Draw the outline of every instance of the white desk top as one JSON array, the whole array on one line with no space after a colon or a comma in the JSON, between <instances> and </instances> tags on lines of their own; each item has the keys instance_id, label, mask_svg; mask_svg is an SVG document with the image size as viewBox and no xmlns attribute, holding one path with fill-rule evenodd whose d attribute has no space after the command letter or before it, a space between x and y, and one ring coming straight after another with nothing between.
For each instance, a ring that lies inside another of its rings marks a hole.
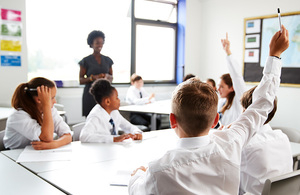
<instances>
[{"instance_id":1,"label":"white desk top","mask_svg":"<svg viewBox=\"0 0 300 195\"><path fill-rule=\"evenodd\" d=\"M163 100L159 101L156 101L152 103L143 105L132 105L122 106L118 109L121 111L136 112L150 113L163 114L170 114L171 112L171 100Z\"/></svg>"},{"instance_id":2,"label":"white desk top","mask_svg":"<svg viewBox=\"0 0 300 195\"><path fill-rule=\"evenodd\" d=\"M1 163L0 170L0 188L1 194L17 194L27 195L37 194L50 195L54 195L65 194L59 190L24 168L2 154L0 152L0 165Z\"/></svg>"},{"instance_id":3,"label":"white desk top","mask_svg":"<svg viewBox=\"0 0 300 195\"><path fill-rule=\"evenodd\" d=\"M106 194L128 194L127 187L114 186L110 186L111 181L115 178L116 172L124 170L130 172L142 165L147 167L147 163L165 154L168 150L173 149L176 145L178 138L173 130L162 130L160 131L152 131L148 133L144 133L145 140L139 141L134 141L127 143L113 143L109 144L97 143L88 143L72 142L72 161L66 161L43 162L25 163L20 163L25 167L32 171L55 186L64 190L64 192L72 194L95 194L103 192ZM2 151L2 153L16 160L23 149L19 150ZM296 143L291 143L292 152L294 157L300 155L300 144Z\"/></svg>"}]
</instances>

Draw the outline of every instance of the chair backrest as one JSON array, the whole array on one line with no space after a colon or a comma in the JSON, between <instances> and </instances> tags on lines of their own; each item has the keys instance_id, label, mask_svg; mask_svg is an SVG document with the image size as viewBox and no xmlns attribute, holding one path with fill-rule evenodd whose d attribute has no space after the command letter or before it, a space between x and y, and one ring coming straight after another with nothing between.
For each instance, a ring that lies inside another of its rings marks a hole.
<instances>
[{"instance_id":1,"label":"chair backrest","mask_svg":"<svg viewBox=\"0 0 300 195\"><path fill-rule=\"evenodd\" d=\"M293 195L300 195L300 170L298 170L293 172L276 177L269 179L267 179L264 185L263 192L262 190L262 195L286 195L284 194Z\"/></svg>"},{"instance_id":2,"label":"chair backrest","mask_svg":"<svg viewBox=\"0 0 300 195\"><path fill-rule=\"evenodd\" d=\"M273 127L271 128L275 130L278 129L280 130L288 136L290 142L293 142L300 143L300 129L298 129L290 127L276 126L278 127Z\"/></svg>"},{"instance_id":3,"label":"chair backrest","mask_svg":"<svg viewBox=\"0 0 300 195\"><path fill-rule=\"evenodd\" d=\"M5 150L4 143L3 142L3 138L5 134L5 130L1 130L3 131L0 131L0 151Z\"/></svg>"},{"instance_id":4,"label":"chair backrest","mask_svg":"<svg viewBox=\"0 0 300 195\"><path fill-rule=\"evenodd\" d=\"M73 132L73 141L79 141L80 133L82 129L85 124L85 122L81 122L81 123L76 124L71 127L71 128Z\"/></svg>"}]
</instances>

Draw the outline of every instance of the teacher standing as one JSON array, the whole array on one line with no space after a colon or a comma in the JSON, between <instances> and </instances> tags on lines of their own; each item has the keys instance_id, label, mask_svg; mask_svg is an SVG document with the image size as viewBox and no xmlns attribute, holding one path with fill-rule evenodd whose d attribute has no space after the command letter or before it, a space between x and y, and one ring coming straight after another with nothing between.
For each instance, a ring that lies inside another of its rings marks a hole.
<instances>
[{"instance_id":1,"label":"teacher standing","mask_svg":"<svg viewBox=\"0 0 300 195\"><path fill-rule=\"evenodd\" d=\"M96 103L93 97L89 92L91 86L94 81L100 78L107 78L111 83L113 74L112 67L113 63L112 59L107 56L101 55L101 51L105 41L105 36L103 32L94 30L88 35L87 42L90 47L93 48L93 54L83 58L79 63L80 67L80 84L85 84L82 101L82 115L87 117L92 108L96 105Z\"/></svg>"}]
</instances>

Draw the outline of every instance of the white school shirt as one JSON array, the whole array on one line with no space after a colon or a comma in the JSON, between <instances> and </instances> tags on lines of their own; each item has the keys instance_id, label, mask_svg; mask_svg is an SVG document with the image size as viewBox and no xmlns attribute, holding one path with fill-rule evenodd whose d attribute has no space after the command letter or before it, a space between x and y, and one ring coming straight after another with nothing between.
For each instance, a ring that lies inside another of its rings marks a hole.
<instances>
[{"instance_id":1,"label":"white school shirt","mask_svg":"<svg viewBox=\"0 0 300 195\"><path fill-rule=\"evenodd\" d=\"M161 158L155 161L149 163L149 167L146 172L139 170L130 180L128 189L130 194L136 194L140 195L149 194L189 194L206 195L210 194L227 195L238 194L241 156L243 146L248 143L250 139L257 129L262 126L267 117L268 113L272 110L275 96L275 92L279 86L280 81L279 77L281 72L281 63L279 59L272 57L268 57L264 71L264 75L261 82L253 94L253 103L231 126L229 130L217 131L207 136L179 139L179 148L168 152Z\"/></svg>"},{"instance_id":2,"label":"white school shirt","mask_svg":"<svg viewBox=\"0 0 300 195\"><path fill-rule=\"evenodd\" d=\"M85 125L81 131L80 136L80 141L83 142L97 142L112 143L114 135L111 135L112 125L109 121L112 118L114 122L116 134L118 135L118 131L120 127L125 133L129 133L136 134L134 133L139 133L143 132L129 122L120 114L118 110L113 110L109 116L108 112L98 104L96 104L87 117Z\"/></svg>"},{"instance_id":3,"label":"white school shirt","mask_svg":"<svg viewBox=\"0 0 300 195\"><path fill-rule=\"evenodd\" d=\"M142 87L141 89L137 89L135 86L131 85L128 90L126 96L126 102L130 104L141 105L154 102L155 100L155 98L152 98L149 103L149 96L150 96L148 92ZM140 98L140 91L142 94L142 98Z\"/></svg>"},{"instance_id":4,"label":"white school shirt","mask_svg":"<svg viewBox=\"0 0 300 195\"><path fill-rule=\"evenodd\" d=\"M233 99L233 102L229 110L226 110L220 120L223 125L229 125L239 117L243 110L242 106L241 105L240 100L244 92L247 91L246 85L244 81L243 77L241 73L238 69L239 65L236 60L231 56L233 55L230 55L226 57L227 62L227 66L232 80L233 86L235 93L235 95Z\"/></svg>"},{"instance_id":5,"label":"white school shirt","mask_svg":"<svg viewBox=\"0 0 300 195\"><path fill-rule=\"evenodd\" d=\"M288 137L280 130L273 130L268 123L258 130L256 134L252 138L248 144L244 147L242 152L241 173L240 178L241 176L240 187L242 192L247 192L256 195L260 195L263 189L264 184L266 180L271 178L285 174L293 171L292 168L293 165L292 154Z\"/></svg>"},{"instance_id":6,"label":"white school shirt","mask_svg":"<svg viewBox=\"0 0 300 195\"><path fill-rule=\"evenodd\" d=\"M21 109L15 110L14 108L13 114L8 117L5 131L5 135L3 140L5 147L10 149L23 148L30 145L31 141L40 141L41 127L37 121L31 117L28 113ZM60 137L67 133L73 135L68 125L63 121L62 117L58 114L57 110L54 106L51 110L54 126L54 132Z\"/></svg>"}]
</instances>

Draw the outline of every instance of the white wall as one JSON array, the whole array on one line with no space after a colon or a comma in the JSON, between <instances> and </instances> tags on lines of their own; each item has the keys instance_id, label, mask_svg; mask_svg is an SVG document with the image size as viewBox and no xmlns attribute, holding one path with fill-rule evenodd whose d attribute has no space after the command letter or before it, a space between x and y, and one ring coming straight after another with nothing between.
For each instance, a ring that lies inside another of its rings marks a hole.
<instances>
[{"instance_id":1,"label":"white wall","mask_svg":"<svg viewBox=\"0 0 300 195\"><path fill-rule=\"evenodd\" d=\"M10 9L21 11L22 23L22 44L21 67L4 67L0 66L0 100L0 106L10 106L10 103L12 95L15 89L18 85L19 84L23 82L27 82L27 72L28 68L27 63L27 55L26 34L26 23L25 4L25 0L0 0L0 4L1 8Z\"/></svg>"},{"instance_id":2,"label":"white wall","mask_svg":"<svg viewBox=\"0 0 300 195\"><path fill-rule=\"evenodd\" d=\"M187 16L186 39L186 64L185 73L194 73L204 80L209 77L213 78L218 82L219 77L223 74L228 72L226 67L225 54L220 43L220 39L224 38L227 31L229 34L229 38L231 42L231 49L236 58L241 64L241 70L242 72L243 52L244 17L245 18L276 14L278 6L282 13L296 11L300 11L300 0L254 0L250 1L242 0L187 0ZM300 102L298 101L300 96L300 88L285 87L281 86L278 93L278 110L275 117L270 124L273 126L284 126L300 128L300 121L298 118L298 113L300 109Z\"/></svg>"}]
</instances>

